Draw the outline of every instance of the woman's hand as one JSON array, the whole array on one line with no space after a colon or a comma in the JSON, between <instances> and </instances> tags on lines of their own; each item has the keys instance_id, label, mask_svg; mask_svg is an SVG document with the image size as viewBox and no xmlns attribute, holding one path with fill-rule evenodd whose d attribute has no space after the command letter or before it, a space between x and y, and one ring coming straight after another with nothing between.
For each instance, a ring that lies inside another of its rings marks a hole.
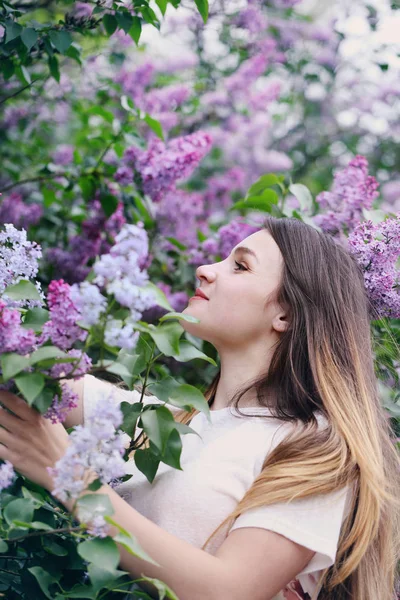
<instances>
[{"instance_id":1,"label":"woman's hand","mask_svg":"<svg viewBox=\"0 0 400 600\"><path fill-rule=\"evenodd\" d=\"M48 490L53 491L53 480L47 471L47 467L54 467L55 463L63 456L69 444L69 436L61 423L54 424L28 405L24 400L6 391L0 391L0 459L7 460L12 463L16 471ZM11 410L14 414L8 413L1 405Z\"/></svg>"}]
</instances>

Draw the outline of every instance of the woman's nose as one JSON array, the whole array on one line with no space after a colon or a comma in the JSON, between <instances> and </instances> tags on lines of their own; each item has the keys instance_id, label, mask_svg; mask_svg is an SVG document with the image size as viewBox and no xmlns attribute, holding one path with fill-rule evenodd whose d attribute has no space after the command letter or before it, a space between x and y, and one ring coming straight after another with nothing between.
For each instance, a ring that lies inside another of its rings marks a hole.
<instances>
[{"instance_id":1,"label":"woman's nose","mask_svg":"<svg viewBox=\"0 0 400 600\"><path fill-rule=\"evenodd\" d=\"M215 274L213 269L211 265L200 265L196 270L195 275L196 273L196 278L201 282L202 279L206 279L207 281L211 281L215 278Z\"/></svg>"}]
</instances>

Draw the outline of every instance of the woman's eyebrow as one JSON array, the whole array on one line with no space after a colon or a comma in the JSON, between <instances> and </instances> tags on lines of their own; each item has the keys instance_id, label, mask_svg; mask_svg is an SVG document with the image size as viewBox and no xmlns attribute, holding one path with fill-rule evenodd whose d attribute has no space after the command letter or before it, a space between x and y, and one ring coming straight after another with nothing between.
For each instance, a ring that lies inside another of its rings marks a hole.
<instances>
[{"instance_id":1,"label":"woman's eyebrow","mask_svg":"<svg viewBox=\"0 0 400 600\"><path fill-rule=\"evenodd\" d=\"M233 254L235 255L238 253L247 254L253 256L257 262L258 264L259 262L256 253L251 249L245 246L239 246L234 250Z\"/></svg>"}]
</instances>

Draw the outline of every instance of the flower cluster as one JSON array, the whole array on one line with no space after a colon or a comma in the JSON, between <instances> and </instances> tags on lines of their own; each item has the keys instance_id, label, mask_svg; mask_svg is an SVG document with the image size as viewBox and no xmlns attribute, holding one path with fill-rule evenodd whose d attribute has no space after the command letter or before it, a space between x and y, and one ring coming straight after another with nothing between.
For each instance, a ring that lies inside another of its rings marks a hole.
<instances>
[{"instance_id":1,"label":"flower cluster","mask_svg":"<svg viewBox=\"0 0 400 600\"><path fill-rule=\"evenodd\" d=\"M202 159L209 151L213 140L209 134L199 131L192 134L172 139L167 144L154 137L150 139L147 150L143 150L133 145L126 150L124 158L125 165L139 172L142 180L143 191L151 197L154 202L159 202L167 192L173 189L177 181L189 177L199 164ZM123 174L126 179L127 174L125 169ZM117 179L121 172L117 171Z\"/></svg>"},{"instance_id":2,"label":"flower cluster","mask_svg":"<svg viewBox=\"0 0 400 600\"><path fill-rule=\"evenodd\" d=\"M9 301L4 293L5 288L10 285L18 283L22 279L28 279L35 278L38 272L38 262L42 255L41 248L37 243L28 241L25 230L18 230L11 224L5 224L4 230L0 231L0 294L8 305L18 305L21 303ZM37 285L39 293L41 287Z\"/></svg>"},{"instance_id":3,"label":"flower cluster","mask_svg":"<svg viewBox=\"0 0 400 600\"><path fill-rule=\"evenodd\" d=\"M76 324L81 316L74 303L71 297L71 287L61 279L51 281L48 288L48 294L47 299L50 310L50 320L44 324L42 334L40 341L42 343L50 338L53 344L64 350L69 349L77 341L84 341L88 333Z\"/></svg>"},{"instance_id":4,"label":"flower cluster","mask_svg":"<svg viewBox=\"0 0 400 600\"><path fill-rule=\"evenodd\" d=\"M53 399L52 404L44 414L43 416L48 419L50 419L52 423L64 422L68 412L73 408L78 407L78 395L74 392L64 383L61 387L61 398L57 394Z\"/></svg>"},{"instance_id":5,"label":"flower cluster","mask_svg":"<svg viewBox=\"0 0 400 600\"><path fill-rule=\"evenodd\" d=\"M16 476L11 462L7 461L3 461L5 462L0 465L0 492L2 491L11 485Z\"/></svg>"},{"instance_id":6,"label":"flower cluster","mask_svg":"<svg viewBox=\"0 0 400 600\"><path fill-rule=\"evenodd\" d=\"M357 228L349 235L348 242L350 252L355 255L364 272L365 286L375 313L380 317L400 318L400 270L395 266L400 254L400 212L394 217L374 225L370 220L359 224Z\"/></svg>"},{"instance_id":7,"label":"flower cluster","mask_svg":"<svg viewBox=\"0 0 400 600\"><path fill-rule=\"evenodd\" d=\"M32 351L36 343L36 338L33 330L22 327L21 320L21 314L18 310L7 308L6 303L2 300L0 300L0 354L7 352L17 352L22 355L24 355Z\"/></svg>"},{"instance_id":8,"label":"flower cluster","mask_svg":"<svg viewBox=\"0 0 400 600\"><path fill-rule=\"evenodd\" d=\"M368 162L365 157L357 155L345 169L339 171L335 174L332 190L328 192L322 192L315 199L325 211L314 217L314 221L324 231L334 235L340 234L344 229L348 233L352 232L363 217L363 209L370 209L374 200L380 194L377 190L379 185L374 177L368 175Z\"/></svg>"},{"instance_id":9,"label":"flower cluster","mask_svg":"<svg viewBox=\"0 0 400 600\"><path fill-rule=\"evenodd\" d=\"M126 474L126 467L123 459L124 449L124 433L115 431L123 422L123 414L110 392L110 395L105 394L99 399L92 412L86 419L85 425L78 425L70 436L70 443L63 457L56 463L55 467L48 469L54 481L53 495L63 501L70 499L76 499L86 489L88 479L94 472L103 484L107 483ZM97 535L101 535L102 526L105 526L105 522L96 517L95 527Z\"/></svg>"},{"instance_id":10,"label":"flower cluster","mask_svg":"<svg viewBox=\"0 0 400 600\"><path fill-rule=\"evenodd\" d=\"M36 203L27 203L23 200L22 195L14 192L2 200L0 207L0 224L11 223L16 227L21 228L28 229L29 226L37 224L43 215L43 209L41 205Z\"/></svg>"}]
</instances>

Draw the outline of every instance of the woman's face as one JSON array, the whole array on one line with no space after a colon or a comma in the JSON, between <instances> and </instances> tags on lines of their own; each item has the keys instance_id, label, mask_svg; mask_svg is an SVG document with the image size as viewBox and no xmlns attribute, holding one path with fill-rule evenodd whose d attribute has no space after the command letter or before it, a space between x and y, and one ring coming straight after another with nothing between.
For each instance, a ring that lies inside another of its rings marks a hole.
<instances>
[{"instance_id":1,"label":"woman's face","mask_svg":"<svg viewBox=\"0 0 400 600\"><path fill-rule=\"evenodd\" d=\"M249 236L233 248L230 255L224 260L213 264L199 266L196 271L196 276L200 282L198 287L204 292L208 299L195 298L190 300L183 313L200 318L200 323L191 323L180 321L186 331L213 344L218 349L226 346L235 347L245 347L255 341L275 337L281 326L279 315L284 316L282 309L273 301L266 303L269 293L273 299L280 282L283 265L283 258L277 245L270 234L264 229ZM240 250L241 246L248 250Z\"/></svg>"}]
</instances>

